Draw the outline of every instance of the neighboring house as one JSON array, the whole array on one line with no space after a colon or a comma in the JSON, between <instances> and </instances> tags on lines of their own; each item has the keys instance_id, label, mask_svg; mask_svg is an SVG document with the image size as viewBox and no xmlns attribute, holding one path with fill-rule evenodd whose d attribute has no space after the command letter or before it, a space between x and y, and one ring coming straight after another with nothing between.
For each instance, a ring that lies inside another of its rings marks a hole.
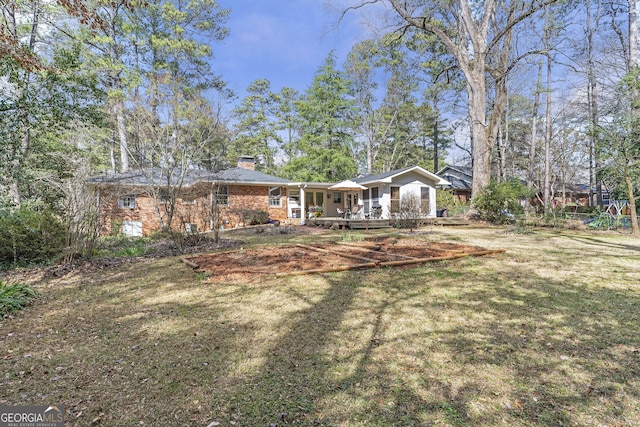
<instances>
[{"instance_id":1,"label":"neighboring house","mask_svg":"<svg viewBox=\"0 0 640 427\"><path fill-rule=\"evenodd\" d=\"M567 207L590 206L590 199L596 192L595 187L591 192L589 184L575 184L567 183L563 185L560 183L554 183L551 188L552 194L552 199L554 207L563 206ZM605 211L610 202L610 195L608 190L603 184L602 191L602 207ZM537 184L538 192L536 199L532 204L540 204L544 196L542 191L543 187L541 183Z\"/></svg>"},{"instance_id":2,"label":"neighboring house","mask_svg":"<svg viewBox=\"0 0 640 427\"><path fill-rule=\"evenodd\" d=\"M145 172L138 170L95 177L88 181L87 185L94 188L99 209L100 235L121 233L133 236L148 235L161 230L169 222L167 205L171 197L175 197L175 207L171 227L176 230L197 231L210 231L219 224L223 227L235 227L243 225L247 211L266 211L271 219L283 221L288 217L287 196L288 180L255 171L254 159L245 157L239 160L238 167L214 173L201 170L190 170L182 174L177 170L169 180L157 170ZM182 186L175 185L182 180Z\"/></svg>"},{"instance_id":3,"label":"neighboring house","mask_svg":"<svg viewBox=\"0 0 640 427\"><path fill-rule=\"evenodd\" d=\"M273 220L305 223L311 217L341 217L345 211L358 218L388 219L400 214L401 198L413 195L420 198L420 216L425 217L436 217L436 186L449 185L448 181L418 166L353 179L353 187L338 191L330 189L335 183L315 183L295 182L256 171L253 159L245 157L239 160L238 167L214 173L198 170L185 171L182 178L178 170L170 179L156 171L153 175L138 170L125 173L104 175L90 179L86 184L95 189L100 219L100 235L121 233L133 236L148 235L161 230L168 225L168 201L175 199L175 209L171 226L174 230L197 231L210 231L217 227L232 228L244 226L247 212L266 211ZM182 186L175 186L181 179Z\"/></svg>"},{"instance_id":4,"label":"neighboring house","mask_svg":"<svg viewBox=\"0 0 640 427\"><path fill-rule=\"evenodd\" d=\"M456 166L446 166L436 173L437 175L451 184L443 186L443 188L451 189L456 202L465 203L471 199L472 181L472 167Z\"/></svg>"}]
</instances>

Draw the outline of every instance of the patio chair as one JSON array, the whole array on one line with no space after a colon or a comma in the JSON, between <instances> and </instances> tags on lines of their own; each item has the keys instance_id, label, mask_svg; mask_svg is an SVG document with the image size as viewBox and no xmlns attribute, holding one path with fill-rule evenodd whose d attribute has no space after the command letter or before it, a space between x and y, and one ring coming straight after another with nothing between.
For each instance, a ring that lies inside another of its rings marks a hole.
<instances>
[{"instance_id":1,"label":"patio chair","mask_svg":"<svg viewBox=\"0 0 640 427\"><path fill-rule=\"evenodd\" d=\"M337 215L340 217L344 218L345 216L345 211L341 210L343 209L337 208L336 207L337 213Z\"/></svg>"},{"instance_id":2,"label":"patio chair","mask_svg":"<svg viewBox=\"0 0 640 427\"><path fill-rule=\"evenodd\" d=\"M360 218L362 213L362 207L359 205L355 205L351 210L351 218Z\"/></svg>"}]
</instances>

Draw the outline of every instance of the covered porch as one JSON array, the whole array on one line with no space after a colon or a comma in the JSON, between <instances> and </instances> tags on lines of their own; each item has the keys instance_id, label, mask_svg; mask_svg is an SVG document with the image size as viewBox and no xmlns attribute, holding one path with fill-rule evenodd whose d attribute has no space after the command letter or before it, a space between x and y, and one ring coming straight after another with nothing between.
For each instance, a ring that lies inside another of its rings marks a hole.
<instances>
[{"instance_id":1,"label":"covered porch","mask_svg":"<svg viewBox=\"0 0 640 427\"><path fill-rule=\"evenodd\" d=\"M293 183L289 185L288 198L289 217L299 219L302 225L319 219L324 221L322 225L328 221L347 220L355 221L359 218L364 219L365 215L359 202L361 193L360 185L356 188L337 188L335 184L329 183ZM375 217L381 217L381 210L370 213Z\"/></svg>"}]
</instances>

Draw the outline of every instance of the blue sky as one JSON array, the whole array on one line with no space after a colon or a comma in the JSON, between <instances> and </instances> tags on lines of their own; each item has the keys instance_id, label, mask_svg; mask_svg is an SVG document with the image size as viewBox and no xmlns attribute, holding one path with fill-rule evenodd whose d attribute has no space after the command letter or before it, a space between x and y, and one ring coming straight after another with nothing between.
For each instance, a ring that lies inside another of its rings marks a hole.
<instances>
[{"instance_id":1,"label":"blue sky","mask_svg":"<svg viewBox=\"0 0 640 427\"><path fill-rule=\"evenodd\" d=\"M338 25L339 13L331 10L325 0L219 0L221 5L232 10L227 25L231 34L223 41L213 46L215 58L213 64L215 70L240 98L244 97L246 87L257 78L265 78L271 81L272 91L278 91L285 86L290 86L302 93L312 82L313 76L329 53L334 49L337 56L338 66L342 65L353 44L364 38L363 27L358 24L360 18L355 14L350 14Z\"/></svg>"}]
</instances>

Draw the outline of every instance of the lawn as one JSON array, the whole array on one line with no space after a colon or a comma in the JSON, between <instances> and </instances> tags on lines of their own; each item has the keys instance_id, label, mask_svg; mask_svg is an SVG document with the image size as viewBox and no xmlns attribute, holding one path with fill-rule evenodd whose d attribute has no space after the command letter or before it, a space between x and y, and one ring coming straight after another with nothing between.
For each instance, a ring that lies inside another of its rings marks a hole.
<instances>
[{"instance_id":1,"label":"lawn","mask_svg":"<svg viewBox=\"0 0 640 427\"><path fill-rule=\"evenodd\" d=\"M295 426L495 426L640 426L640 242L624 235L591 232L538 229L525 233L503 228L424 228L412 238L504 249L506 253L416 266L279 278L266 276L250 283L213 283L175 258L148 259L87 274L75 272L33 283L40 296L35 304L0 323L0 405L64 405L71 426ZM310 236L279 237L279 242L309 242ZM340 239L344 231L313 237L325 241Z\"/></svg>"}]
</instances>

